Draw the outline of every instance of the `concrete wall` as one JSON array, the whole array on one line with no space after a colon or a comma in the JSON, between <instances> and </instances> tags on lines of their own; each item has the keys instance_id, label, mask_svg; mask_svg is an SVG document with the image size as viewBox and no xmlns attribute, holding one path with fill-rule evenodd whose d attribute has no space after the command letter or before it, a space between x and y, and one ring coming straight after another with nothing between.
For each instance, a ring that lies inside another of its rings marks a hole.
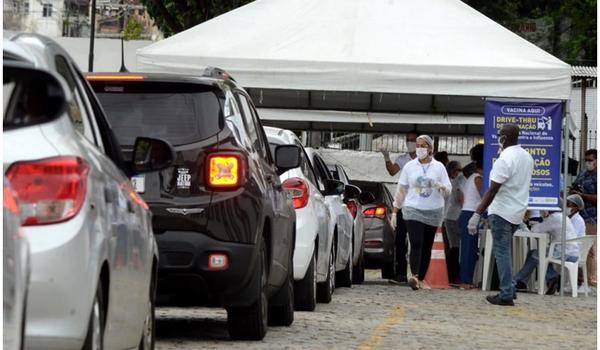
<instances>
[{"instance_id":1,"label":"concrete wall","mask_svg":"<svg viewBox=\"0 0 600 350\"><path fill-rule=\"evenodd\" d=\"M117 39L96 38L94 45L94 66L93 70L96 72L115 72L119 70L121 66L121 41ZM79 67L82 71L87 72L88 70L89 49L90 39L86 38L59 37L55 39L58 43L66 49L76 62ZM136 50L154 43L149 40L140 40L138 41L124 41L125 61L126 68L130 71L136 71Z\"/></svg>"}]
</instances>

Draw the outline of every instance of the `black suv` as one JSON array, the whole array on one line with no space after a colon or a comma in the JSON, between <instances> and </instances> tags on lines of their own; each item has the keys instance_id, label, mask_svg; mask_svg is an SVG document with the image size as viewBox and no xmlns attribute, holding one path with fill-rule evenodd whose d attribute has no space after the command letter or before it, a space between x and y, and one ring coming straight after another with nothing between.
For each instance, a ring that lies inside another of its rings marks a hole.
<instances>
[{"instance_id":1,"label":"black suv","mask_svg":"<svg viewBox=\"0 0 600 350\"><path fill-rule=\"evenodd\" d=\"M272 155L258 115L248 94L223 70L210 68L198 77L169 74L91 74L86 76L97 94L127 157L132 149L135 136L159 137L168 141L174 146L176 153L173 165L157 174L150 174L132 179L137 190L149 204L153 214L153 226L160 253L158 277L159 301L226 307L229 333L235 339L263 339L267 325L292 325L294 308L292 261L295 238L295 212L289 196L282 188L278 175L299 165L300 149L292 145L279 146Z\"/></svg>"}]
</instances>

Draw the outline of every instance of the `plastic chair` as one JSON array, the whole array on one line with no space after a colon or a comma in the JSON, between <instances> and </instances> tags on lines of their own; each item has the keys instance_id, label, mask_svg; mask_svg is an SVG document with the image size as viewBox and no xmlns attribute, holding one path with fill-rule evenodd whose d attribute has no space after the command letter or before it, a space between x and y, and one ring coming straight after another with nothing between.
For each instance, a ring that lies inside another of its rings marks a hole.
<instances>
[{"instance_id":1,"label":"plastic chair","mask_svg":"<svg viewBox=\"0 0 600 350\"><path fill-rule=\"evenodd\" d=\"M569 281L572 291L572 296L577 298L578 291L577 282L578 272L578 268L582 268L584 281L583 285L585 288L585 295L588 296L588 289L589 291L587 276L587 267L586 262L589 251L596 240L596 236L592 235L593 236L584 236L568 240L566 240L566 243L579 243L579 256L577 262L565 262L565 266L569 279L566 281ZM548 264L552 263L560 265L562 261L560 257L557 258L552 255L556 247L561 245L561 242L552 242L548 251L548 255L547 260Z\"/></svg>"}]
</instances>

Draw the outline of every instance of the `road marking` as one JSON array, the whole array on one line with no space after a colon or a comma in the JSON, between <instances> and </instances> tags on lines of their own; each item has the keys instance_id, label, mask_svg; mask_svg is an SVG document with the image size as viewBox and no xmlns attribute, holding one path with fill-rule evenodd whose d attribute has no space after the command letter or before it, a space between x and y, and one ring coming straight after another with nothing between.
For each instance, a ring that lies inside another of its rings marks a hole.
<instances>
[{"instance_id":1,"label":"road marking","mask_svg":"<svg viewBox=\"0 0 600 350\"><path fill-rule=\"evenodd\" d=\"M391 313L388 318L377 326L371 334L369 338L362 343L358 348L360 350L373 350L377 348L382 342L387 335L393 327L399 324L403 321L404 315L404 308L400 305L396 305Z\"/></svg>"}]
</instances>

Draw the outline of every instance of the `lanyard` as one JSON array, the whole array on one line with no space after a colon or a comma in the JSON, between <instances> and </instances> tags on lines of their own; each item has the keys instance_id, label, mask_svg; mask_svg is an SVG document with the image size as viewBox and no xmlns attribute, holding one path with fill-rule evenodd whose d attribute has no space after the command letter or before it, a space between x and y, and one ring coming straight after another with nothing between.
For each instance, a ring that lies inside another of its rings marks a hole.
<instances>
[{"instance_id":1,"label":"lanyard","mask_svg":"<svg viewBox=\"0 0 600 350\"><path fill-rule=\"evenodd\" d=\"M422 169L425 176L426 176L426 174L428 170L431 165L431 163L429 163L427 167L426 167L422 165L421 166Z\"/></svg>"}]
</instances>

